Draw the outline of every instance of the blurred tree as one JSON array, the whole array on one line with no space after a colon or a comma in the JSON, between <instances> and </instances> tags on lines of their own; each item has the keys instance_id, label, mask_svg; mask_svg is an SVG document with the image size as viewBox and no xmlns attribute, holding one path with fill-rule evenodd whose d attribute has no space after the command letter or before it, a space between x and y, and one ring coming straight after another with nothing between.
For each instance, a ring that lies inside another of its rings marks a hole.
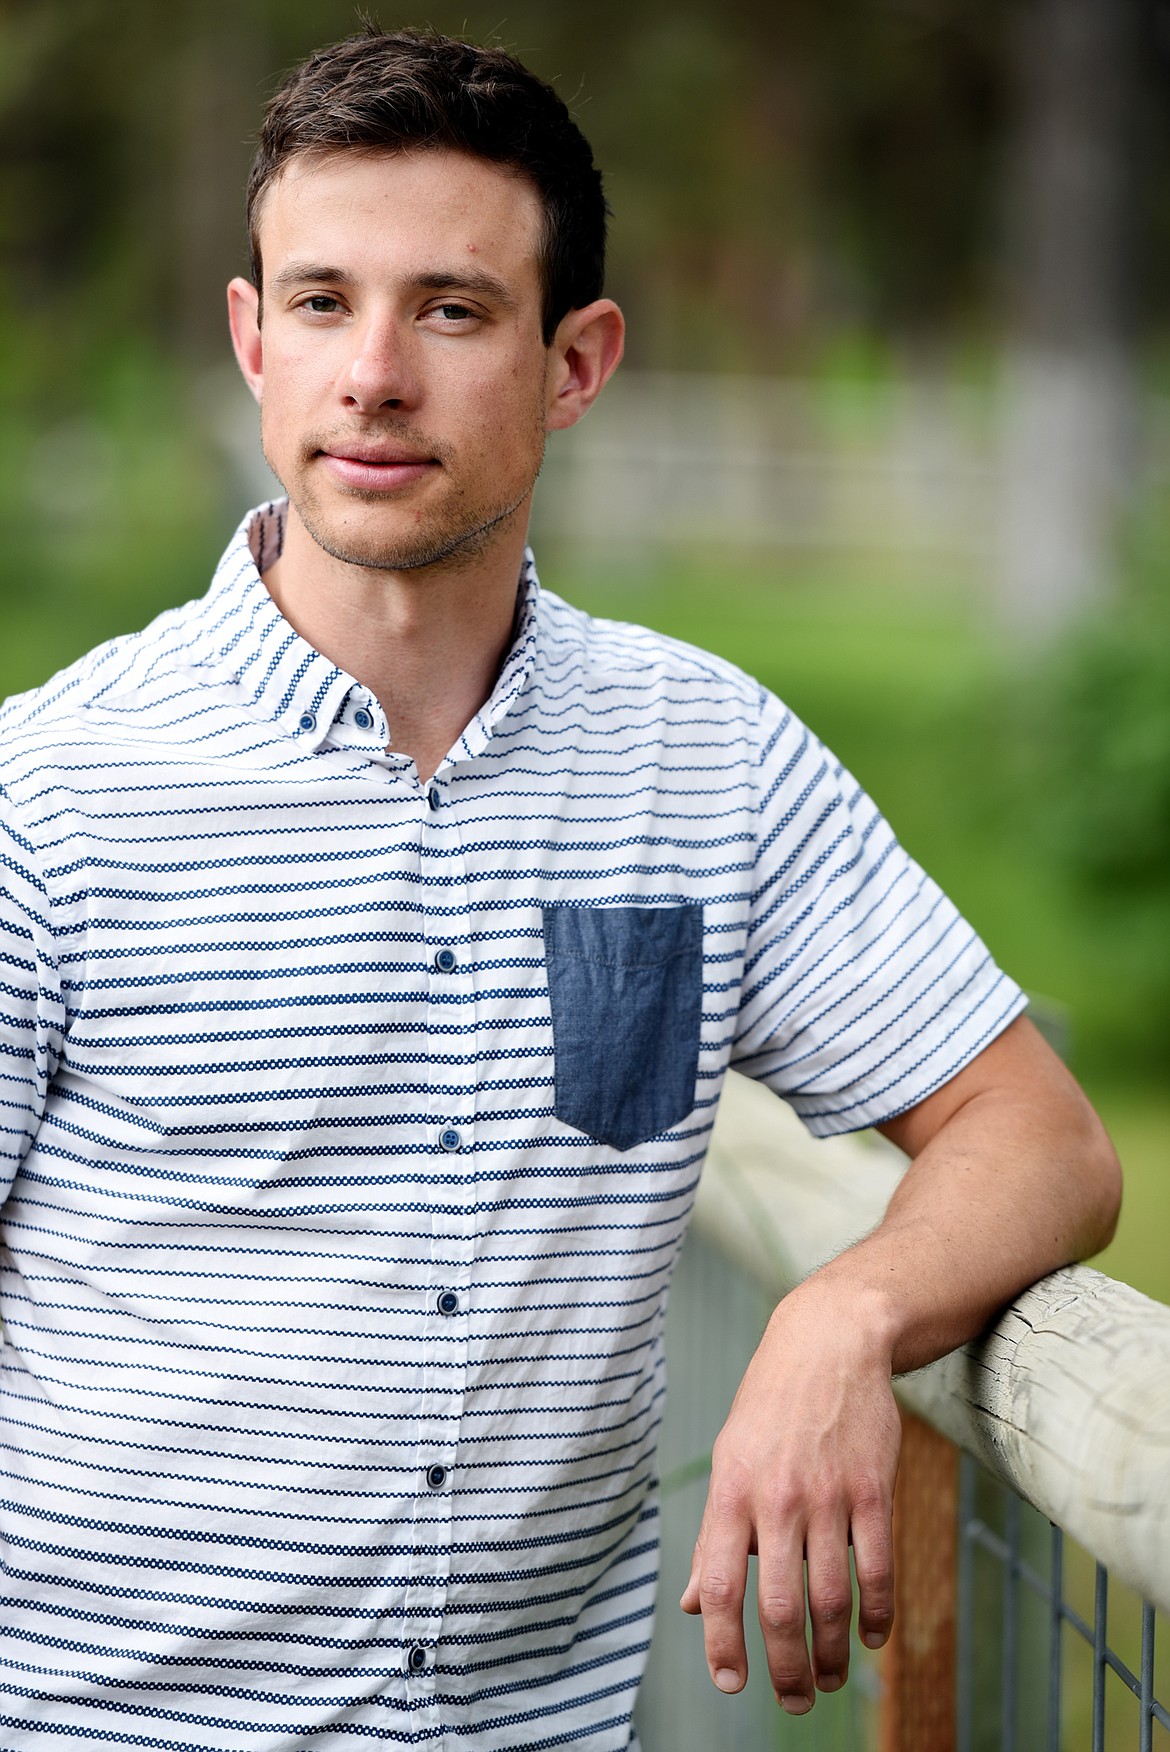
<instances>
[{"instance_id":1,"label":"blurred tree","mask_svg":"<svg viewBox=\"0 0 1170 1752\"><path fill-rule=\"evenodd\" d=\"M1021 714L1031 753L1024 763L1019 807L1033 845L1042 848L1056 868L1068 873L1085 906L1086 920L1115 994L1126 994L1130 1013L1115 1019L1112 1049L1128 1073L1145 1068L1164 1089L1170 1017L1170 597L1163 568L1169 541L1164 510L1154 531L1146 531L1127 593L1106 615L1090 618L1056 646L1038 676L1033 699Z\"/></svg>"},{"instance_id":2,"label":"blurred tree","mask_svg":"<svg viewBox=\"0 0 1170 1752\"><path fill-rule=\"evenodd\" d=\"M1004 0L788 0L642 0L636 8L611 0L551 7L515 0L504 20L489 0L436 0L421 13L375 6L387 27L413 16L482 40L501 39L557 84L593 140L613 194L615 287L634 310L634 356L648 363L774 371L835 330L875 325L893 337L949 333L986 308L988 243L1006 76ZM133 297L136 323L197 360L221 345L221 281L241 263L240 194L250 138L278 72L318 43L356 28L356 9L346 0L211 0L177 12L163 0L10 0L0 12L0 147L13 171L0 215L12 267L90 335L112 334Z\"/></svg>"},{"instance_id":3,"label":"blurred tree","mask_svg":"<svg viewBox=\"0 0 1170 1752\"><path fill-rule=\"evenodd\" d=\"M1001 591L1010 618L1023 632L1050 633L1104 593L1112 571L1118 513L1133 472L1136 405L1133 311L1135 199L1148 41L1143 41L1148 12L1141 0L1033 0L1014 21L1020 118L1008 194L1013 219L1008 266L1009 346L1005 362L1004 507Z\"/></svg>"}]
</instances>

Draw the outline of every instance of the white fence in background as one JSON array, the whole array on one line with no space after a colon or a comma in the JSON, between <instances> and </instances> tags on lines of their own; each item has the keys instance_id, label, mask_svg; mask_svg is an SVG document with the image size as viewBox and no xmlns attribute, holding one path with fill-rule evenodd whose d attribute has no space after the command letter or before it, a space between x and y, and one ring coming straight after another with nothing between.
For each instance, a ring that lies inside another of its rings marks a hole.
<instances>
[{"instance_id":1,"label":"white fence in background","mask_svg":"<svg viewBox=\"0 0 1170 1752\"><path fill-rule=\"evenodd\" d=\"M987 564L998 486L987 409L970 391L931 381L874 387L731 376L643 373L618 374L584 422L550 439L534 519L539 532L592 550L696 543L738 547L914 551Z\"/></svg>"},{"instance_id":2,"label":"white fence in background","mask_svg":"<svg viewBox=\"0 0 1170 1752\"><path fill-rule=\"evenodd\" d=\"M1014 360L979 390L940 373L877 383L621 370L588 416L573 429L550 436L532 524L537 542L567 545L586 562L623 556L633 564L663 547L885 555L950 581L982 588L999 601L1005 619L1025 629L1051 628L1107 592L1116 512L1145 484L1170 474L1170 402L1150 397L1127 420L1096 418L1105 401L1086 362ZM278 490L260 455L255 408L232 366L205 375L197 397L206 427L223 454L240 496L254 502Z\"/></svg>"}]
</instances>

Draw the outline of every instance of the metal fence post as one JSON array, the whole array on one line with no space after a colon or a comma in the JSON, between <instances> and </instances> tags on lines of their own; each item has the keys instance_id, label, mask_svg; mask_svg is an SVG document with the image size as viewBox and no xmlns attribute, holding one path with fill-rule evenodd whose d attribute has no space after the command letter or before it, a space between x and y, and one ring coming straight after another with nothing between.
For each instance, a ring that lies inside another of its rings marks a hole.
<instances>
[{"instance_id":1,"label":"metal fence post","mask_svg":"<svg viewBox=\"0 0 1170 1752\"><path fill-rule=\"evenodd\" d=\"M954 1752L956 1725L956 1630L958 1455L955 1446L914 1415L902 1411L902 1452L894 1506L895 1624L883 1660L879 1752Z\"/></svg>"}]
</instances>

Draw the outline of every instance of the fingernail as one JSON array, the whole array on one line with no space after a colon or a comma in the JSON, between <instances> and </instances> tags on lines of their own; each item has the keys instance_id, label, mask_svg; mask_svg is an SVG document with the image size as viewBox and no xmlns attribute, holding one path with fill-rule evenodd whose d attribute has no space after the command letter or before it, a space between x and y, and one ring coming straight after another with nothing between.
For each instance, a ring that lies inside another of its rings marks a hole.
<instances>
[{"instance_id":1,"label":"fingernail","mask_svg":"<svg viewBox=\"0 0 1170 1752\"><path fill-rule=\"evenodd\" d=\"M861 1633L861 1639L865 1646L871 1649L879 1649L884 1646L887 1639L886 1633L874 1630L868 1630Z\"/></svg>"},{"instance_id":2,"label":"fingernail","mask_svg":"<svg viewBox=\"0 0 1170 1752\"><path fill-rule=\"evenodd\" d=\"M804 1695L793 1694L784 1696L780 1699L783 1710L792 1715L802 1715L809 1712L812 1707L812 1700Z\"/></svg>"},{"instance_id":3,"label":"fingernail","mask_svg":"<svg viewBox=\"0 0 1170 1752\"><path fill-rule=\"evenodd\" d=\"M838 1674L826 1674L818 1677L817 1682L818 1689L823 1693L831 1693L840 1690L844 1683L844 1679Z\"/></svg>"},{"instance_id":4,"label":"fingernail","mask_svg":"<svg viewBox=\"0 0 1170 1752\"><path fill-rule=\"evenodd\" d=\"M732 1669L722 1668L715 1671L714 1676L714 1683L723 1693L737 1693L741 1688L741 1679L739 1673Z\"/></svg>"}]
</instances>

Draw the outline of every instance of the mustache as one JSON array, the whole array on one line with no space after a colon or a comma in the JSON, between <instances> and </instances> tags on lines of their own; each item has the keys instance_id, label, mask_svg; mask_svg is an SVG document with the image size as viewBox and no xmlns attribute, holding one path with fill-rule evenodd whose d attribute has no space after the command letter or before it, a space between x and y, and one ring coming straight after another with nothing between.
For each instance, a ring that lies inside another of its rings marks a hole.
<instances>
[{"instance_id":1,"label":"mustache","mask_svg":"<svg viewBox=\"0 0 1170 1752\"><path fill-rule=\"evenodd\" d=\"M303 454L307 460L320 452L345 453L347 445L357 444L394 446L398 444L412 453L434 458L441 464L448 464L453 458L452 447L407 421L383 421L366 421L360 425L338 426L323 432L310 434L303 442Z\"/></svg>"}]
</instances>

